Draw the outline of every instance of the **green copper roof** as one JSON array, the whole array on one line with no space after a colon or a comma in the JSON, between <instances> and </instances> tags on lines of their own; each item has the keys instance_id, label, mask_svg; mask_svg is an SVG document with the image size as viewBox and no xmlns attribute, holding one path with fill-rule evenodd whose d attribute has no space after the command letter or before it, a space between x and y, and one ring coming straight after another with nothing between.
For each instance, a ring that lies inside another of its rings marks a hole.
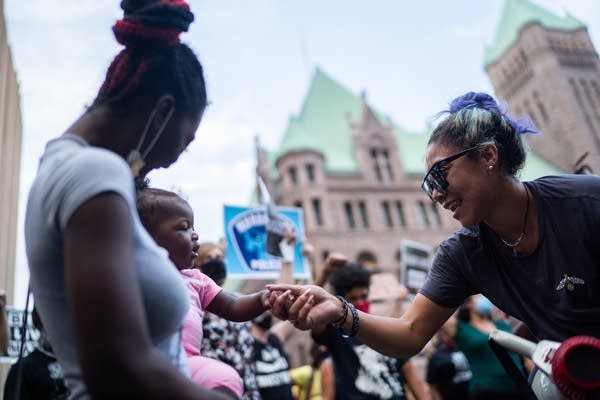
<instances>
[{"instance_id":1,"label":"green copper roof","mask_svg":"<svg viewBox=\"0 0 600 400\"><path fill-rule=\"evenodd\" d=\"M292 150L300 150L311 149L321 152L325 158L326 167L332 171L345 172L357 170L352 144L351 133L349 129L349 120L355 121L359 117L362 103L360 98L356 96L327 76L318 67L314 74L311 86L307 95L301 112L298 117L291 117L277 154L280 155Z\"/></svg>"},{"instance_id":2,"label":"green copper roof","mask_svg":"<svg viewBox=\"0 0 600 400\"><path fill-rule=\"evenodd\" d=\"M299 117L291 117L278 151L266 154L270 167L270 175L276 180L277 173L275 162L278 157L290 151L315 150L324 155L326 169L331 172L359 172L354 155L352 136L349 126L350 122L358 122L361 115L363 101L361 97L350 92L317 68ZM424 174L425 152L429 135L425 133L413 133L403 130L386 117L374 110L374 114L383 126L390 126L397 142L400 159L406 172L413 174ZM521 179L528 180L545 175L560 173L558 169L530 152L521 175Z\"/></svg>"},{"instance_id":3,"label":"green copper roof","mask_svg":"<svg viewBox=\"0 0 600 400\"><path fill-rule=\"evenodd\" d=\"M484 58L484 65L486 66L498 60L502 55L515 41L518 37L520 30L529 23L536 22L547 28L570 31L586 27L583 23L568 13L564 16L558 16L543 8L527 0L506 0L505 6L496 33L494 43L486 48Z\"/></svg>"},{"instance_id":4,"label":"green copper roof","mask_svg":"<svg viewBox=\"0 0 600 400\"><path fill-rule=\"evenodd\" d=\"M327 170L334 172L357 172L358 168L355 158L350 123L355 123L359 121L364 100L359 96L352 93L327 75L321 69L316 68L310 88L299 116L290 118L282 141L274 159L290 151L311 149L321 152L324 157ZM405 163L404 167L410 172L414 170L422 171L423 159L419 156L424 148L427 138L425 134L411 134L397 127L386 118L375 111L376 116L384 126L392 125L398 143L401 158Z\"/></svg>"}]
</instances>

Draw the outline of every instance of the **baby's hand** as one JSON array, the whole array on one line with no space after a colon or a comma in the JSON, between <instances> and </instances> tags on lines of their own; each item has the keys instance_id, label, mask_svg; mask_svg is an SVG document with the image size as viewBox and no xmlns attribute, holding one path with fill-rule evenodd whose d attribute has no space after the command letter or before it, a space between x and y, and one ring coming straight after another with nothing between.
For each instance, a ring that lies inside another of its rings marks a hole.
<instances>
[{"instance_id":1,"label":"baby's hand","mask_svg":"<svg viewBox=\"0 0 600 400\"><path fill-rule=\"evenodd\" d=\"M260 294L260 300L264 310L266 310L271 309L272 305L272 299L271 301L272 294L269 290L265 289L264 289L259 292Z\"/></svg>"}]
</instances>

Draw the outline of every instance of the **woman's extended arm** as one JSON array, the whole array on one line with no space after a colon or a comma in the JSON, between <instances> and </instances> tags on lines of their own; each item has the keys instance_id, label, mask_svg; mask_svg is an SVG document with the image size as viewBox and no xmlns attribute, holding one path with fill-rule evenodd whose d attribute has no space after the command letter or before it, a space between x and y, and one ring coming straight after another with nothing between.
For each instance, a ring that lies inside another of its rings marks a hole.
<instances>
[{"instance_id":1,"label":"woman's extended arm","mask_svg":"<svg viewBox=\"0 0 600 400\"><path fill-rule=\"evenodd\" d=\"M70 218L65 229L64 246L66 289L74 331L77 350L85 383L92 398L132 399L136 398L153 399L175 398L180 399L228 399L225 395L201 388L181 374L169 361L154 350L147 327L141 293L134 267L131 218L127 204L121 196L111 192L98 195L81 205Z\"/></svg>"},{"instance_id":2,"label":"woman's extended arm","mask_svg":"<svg viewBox=\"0 0 600 400\"><path fill-rule=\"evenodd\" d=\"M358 312L359 318L359 327L357 336L361 341L380 353L399 358L408 358L418 353L450 316L454 310L441 307L436 304L421 294L417 294L407 311L401 318L382 317ZM295 326L301 329L311 329L314 325L340 320L343 315L343 309L340 301L320 287L314 286L282 285L267 285L271 293L272 313L280 319L289 319L295 321ZM344 325L344 330L348 332L352 329L353 318L349 315Z\"/></svg>"}]
</instances>

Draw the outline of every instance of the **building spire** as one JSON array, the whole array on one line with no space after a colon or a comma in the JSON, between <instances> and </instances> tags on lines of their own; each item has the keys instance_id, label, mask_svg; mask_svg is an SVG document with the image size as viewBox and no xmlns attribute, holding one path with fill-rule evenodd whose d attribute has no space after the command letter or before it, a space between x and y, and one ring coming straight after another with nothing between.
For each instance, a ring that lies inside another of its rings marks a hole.
<instances>
[{"instance_id":1,"label":"building spire","mask_svg":"<svg viewBox=\"0 0 600 400\"><path fill-rule=\"evenodd\" d=\"M583 23L568 13L563 16L559 16L529 0L506 0L501 18L497 28L495 38L492 44L486 48L484 58L484 64L486 67L500 59L502 55L506 52L517 39L522 29L527 25L531 23L537 23L547 28L566 31L571 31L587 27Z\"/></svg>"}]
</instances>

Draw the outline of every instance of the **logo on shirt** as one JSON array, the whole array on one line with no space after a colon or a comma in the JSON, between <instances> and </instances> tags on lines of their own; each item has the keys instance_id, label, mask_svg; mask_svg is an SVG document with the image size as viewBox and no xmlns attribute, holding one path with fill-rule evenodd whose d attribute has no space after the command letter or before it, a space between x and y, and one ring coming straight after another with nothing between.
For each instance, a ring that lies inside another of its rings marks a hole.
<instances>
[{"instance_id":1,"label":"logo on shirt","mask_svg":"<svg viewBox=\"0 0 600 400\"><path fill-rule=\"evenodd\" d=\"M578 285L585 285L585 281L582 279L577 277L571 276L565 273L562 279L559 283L556 288L556 291L559 291L566 287L567 290L571 292L575 290L575 286Z\"/></svg>"}]
</instances>

